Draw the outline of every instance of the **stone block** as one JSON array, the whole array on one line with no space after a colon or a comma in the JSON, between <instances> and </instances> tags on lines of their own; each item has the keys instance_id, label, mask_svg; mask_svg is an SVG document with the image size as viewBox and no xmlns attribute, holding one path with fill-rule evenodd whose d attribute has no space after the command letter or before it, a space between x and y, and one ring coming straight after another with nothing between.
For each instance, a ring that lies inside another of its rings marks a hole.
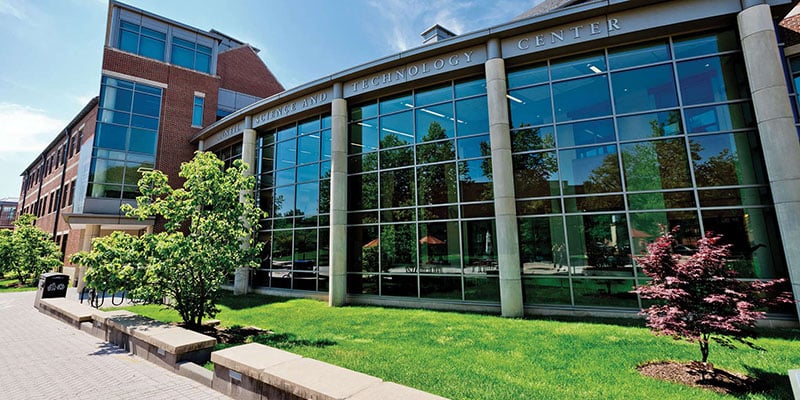
<instances>
[{"instance_id":1,"label":"stone block","mask_svg":"<svg viewBox=\"0 0 800 400\"><path fill-rule=\"evenodd\" d=\"M346 399L355 394L382 382L379 378L315 360L306 358L302 358L282 363L267 368L261 373L260 380L266 384L303 399Z\"/></svg>"},{"instance_id":2,"label":"stone block","mask_svg":"<svg viewBox=\"0 0 800 400\"><path fill-rule=\"evenodd\" d=\"M347 399L350 400L372 400L376 399L387 400L446 400L446 398L401 385L391 382L383 382L379 384L368 388Z\"/></svg>"}]
</instances>

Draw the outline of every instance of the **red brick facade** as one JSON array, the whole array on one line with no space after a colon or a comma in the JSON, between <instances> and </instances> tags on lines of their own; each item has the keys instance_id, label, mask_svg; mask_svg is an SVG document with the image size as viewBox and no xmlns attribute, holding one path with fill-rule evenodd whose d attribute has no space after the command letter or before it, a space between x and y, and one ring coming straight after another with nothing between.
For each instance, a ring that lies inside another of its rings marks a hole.
<instances>
[{"instance_id":1,"label":"red brick facade","mask_svg":"<svg viewBox=\"0 0 800 400\"><path fill-rule=\"evenodd\" d=\"M265 98L284 90L284 88L250 46L246 45L223 52L218 55L218 62L217 71L222 79L221 87L230 90Z\"/></svg>"}]
</instances>

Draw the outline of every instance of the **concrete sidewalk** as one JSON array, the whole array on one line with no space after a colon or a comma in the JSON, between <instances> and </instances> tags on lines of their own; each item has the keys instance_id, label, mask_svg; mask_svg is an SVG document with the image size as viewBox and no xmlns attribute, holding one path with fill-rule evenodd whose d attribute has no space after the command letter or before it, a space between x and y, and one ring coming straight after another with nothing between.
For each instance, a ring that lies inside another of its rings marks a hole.
<instances>
[{"instance_id":1,"label":"concrete sidewalk","mask_svg":"<svg viewBox=\"0 0 800 400\"><path fill-rule=\"evenodd\" d=\"M33 306L35 292L0 293L0 384L0 398L9 400L48 399L188 399L196 400L229 398L201 384L168 371L106 343L92 336L38 312Z\"/></svg>"}]
</instances>

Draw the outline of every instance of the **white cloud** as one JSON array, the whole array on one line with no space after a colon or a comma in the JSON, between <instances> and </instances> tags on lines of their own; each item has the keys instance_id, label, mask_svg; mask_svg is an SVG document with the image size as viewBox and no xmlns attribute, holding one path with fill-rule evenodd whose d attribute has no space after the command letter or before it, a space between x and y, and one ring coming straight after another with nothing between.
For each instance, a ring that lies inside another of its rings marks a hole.
<instances>
[{"instance_id":1,"label":"white cloud","mask_svg":"<svg viewBox=\"0 0 800 400\"><path fill-rule=\"evenodd\" d=\"M46 115L44 111L21 105L2 102L0 106L0 153L40 152L53 140L59 131L65 127L66 122Z\"/></svg>"},{"instance_id":2,"label":"white cloud","mask_svg":"<svg viewBox=\"0 0 800 400\"><path fill-rule=\"evenodd\" d=\"M4 14L9 15L17 19L26 21L27 17L20 6L22 4L12 0L0 0L0 14ZM12 4L16 2L18 4Z\"/></svg>"}]
</instances>

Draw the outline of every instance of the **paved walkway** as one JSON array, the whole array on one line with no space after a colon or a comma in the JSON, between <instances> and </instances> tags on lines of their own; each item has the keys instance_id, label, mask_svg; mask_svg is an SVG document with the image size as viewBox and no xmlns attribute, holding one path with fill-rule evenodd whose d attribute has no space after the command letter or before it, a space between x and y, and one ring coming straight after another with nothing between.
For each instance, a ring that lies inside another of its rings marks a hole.
<instances>
[{"instance_id":1,"label":"paved walkway","mask_svg":"<svg viewBox=\"0 0 800 400\"><path fill-rule=\"evenodd\" d=\"M130 354L79 330L38 312L33 306L35 292L0 293L0 398L7 400L52 399L188 399L196 400L215 399L229 398L201 384L173 373Z\"/></svg>"}]
</instances>

